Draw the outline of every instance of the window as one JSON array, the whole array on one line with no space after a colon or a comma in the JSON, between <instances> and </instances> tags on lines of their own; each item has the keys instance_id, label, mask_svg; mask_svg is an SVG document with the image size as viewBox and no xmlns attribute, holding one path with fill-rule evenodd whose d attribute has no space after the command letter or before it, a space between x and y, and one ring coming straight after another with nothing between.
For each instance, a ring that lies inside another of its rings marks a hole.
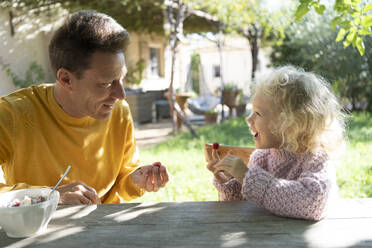
<instances>
[{"instance_id":1,"label":"window","mask_svg":"<svg viewBox=\"0 0 372 248\"><path fill-rule=\"evenodd\" d=\"M160 77L160 49L158 48L151 48L150 46L150 75L154 77Z\"/></svg>"},{"instance_id":2,"label":"window","mask_svg":"<svg viewBox=\"0 0 372 248\"><path fill-rule=\"evenodd\" d=\"M218 65L214 65L213 68L213 75L215 78L220 77L221 77L220 68L220 66Z\"/></svg>"}]
</instances>

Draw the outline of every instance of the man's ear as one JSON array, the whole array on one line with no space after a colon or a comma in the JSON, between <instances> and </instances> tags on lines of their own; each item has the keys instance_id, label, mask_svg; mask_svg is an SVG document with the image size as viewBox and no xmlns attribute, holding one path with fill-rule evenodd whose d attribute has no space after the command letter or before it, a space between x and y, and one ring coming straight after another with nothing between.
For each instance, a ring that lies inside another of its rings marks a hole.
<instances>
[{"instance_id":1,"label":"man's ear","mask_svg":"<svg viewBox=\"0 0 372 248\"><path fill-rule=\"evenodd\" d=\"M72 82L75 78L73 74L68 70L64 68L59 68L61 69L58 69L56 77L57 80L60 84L65 90L72 91Z\"/></svg>"}]
</instances>

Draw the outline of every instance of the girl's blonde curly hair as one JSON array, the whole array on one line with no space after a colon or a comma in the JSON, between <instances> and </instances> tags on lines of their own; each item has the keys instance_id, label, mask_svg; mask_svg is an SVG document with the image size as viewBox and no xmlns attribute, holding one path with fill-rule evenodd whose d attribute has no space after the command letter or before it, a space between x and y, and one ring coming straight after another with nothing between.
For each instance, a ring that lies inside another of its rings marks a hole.
<instances>
[{"instance_id":1,"label":"girl's blonde curly hair","mask_svg":"<svg viewBox=\"0 0 372 248\"><path fill-rule=\"evenodd\" d=\"M323 149L330 155L339 148L343 148L345 143L345 127L344 120L345 116L339 103L335 95L331 92L329 83L320 76L310 72L306 72L302 69L291 66L284 66L276 69L264 80L255 86L255 94L262 92L272 99L272 105L274 109L278 114L276 119L271 123L270 128L273 133L281 138L282 142L280 147L294 153L304 153L308 152L315 153L318 149Z\"/></svg>"}]
</instances>

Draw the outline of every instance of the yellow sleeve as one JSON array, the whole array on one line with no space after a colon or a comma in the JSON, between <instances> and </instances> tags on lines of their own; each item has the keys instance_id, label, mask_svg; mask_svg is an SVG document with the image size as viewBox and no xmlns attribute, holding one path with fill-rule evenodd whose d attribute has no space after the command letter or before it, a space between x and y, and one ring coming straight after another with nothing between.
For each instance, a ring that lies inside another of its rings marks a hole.
<instances>
[{"instance_id":1,"label":"yellow sleeve","mask_svg":"<svg viewBox=\"0 0 372 248\"><path fill-rule=\"evenodd\" d=\"M141 196L146 192L133 183L131 174L137 169L139 168L139 155L135 140L133 122L131 116L129 112L127 121L126 130L124 150L123 159L121 165L120 172L113 186L107 194L101 199L103 203L118 203L132 200Z\"/></svg>"},{"instance_id":2,"label":"yellow sleeve","mask_svg":"<svg viewBox=\"0 0 372 248\"><path fill-rule=\"evenodd\" d=\"M12 146L13 148L11 137L13 133L14 125L14 117L10 108L5 103L3 99L0 99L0 165L6 163L10 160L12 152ZM0 193L10 191L16 189L27 188L27 185L20 184L18 185L7 185L0 182ZM1 169L4 166L0 166Z\"/></svg>"},{"instance_id":3,"label":"yellow sleeve","mask_svg":"<svg viewBox=\"0 0 372 248\"><path fill-rule=\"evenodd\" d=\"M12 153L12 149L13 145L11 137L14 137L14 128L15 123L13 111L10 110L12 109L6 105L8 104L4 104L4 100L0 99L0 165L5 163L11 159Z\"/></svg>"},{"instance_id":4,"label":"yellow sleeve","mask_svg":"<svg viewBox=\"0 0 372 248\"><path fill-rule=\"evenodd\" d=\"M15 128L16 130L15 124L18 120L16 116L16 111L12 109L12 108L7 102L4 98L0 100L0 168L3 169L8 163L12 159L13 153L13 149L16 145L15 138L16 140ZM11 185L0 183L0 193L8 192L9 191L21 189L30 188L47 187L45 186L32 186L25 183L19 183Z\"/></svg>"},{"instance_id":5,"label":"yellow sleeve","mask_svg":"<svg viewBox=\"0 0 372 248\"><path fill-rule=\"evenodd\" d=\"M8 185L1 183L0 184L0 193L4 193L9 191L22 189L35 188L48 187L46 186L33 186L23 183L18 183L14 185Z\"/></svg>"}]
</instances>

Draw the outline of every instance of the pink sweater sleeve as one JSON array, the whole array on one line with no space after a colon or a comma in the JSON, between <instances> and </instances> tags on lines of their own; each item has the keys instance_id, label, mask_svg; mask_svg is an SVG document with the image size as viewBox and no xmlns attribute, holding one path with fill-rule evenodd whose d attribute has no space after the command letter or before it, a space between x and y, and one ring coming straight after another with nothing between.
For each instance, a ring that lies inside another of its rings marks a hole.
<instances>
[{"instance_id":1,"label":"pink sweater sleeve","mask_svg":"<svg viewBox=\"0 0 372 248\"><path fill-rule=\"evenodd\" d=\"M220 200L248 200L263 206L272 213L282 216L313 220L318 220L322 218L327 201L330 188L332 184L330 178L329 163L325 155L317 155L310 159L302 161L298 166L301 167L302 172L295 179L278 178L267 171L267 163L266 159L268 151L257 151L257 153L253 154L248 166L251 169L246 173L242 186L234 179L224 184L219 184L215 181L215 185L220 194Z\"/></svg>"},{"instance_id":2,"label":"pink sweater sleeve","mask_svg":"<svg viewBox=\"0 0 372 248\"><path fill-rule=\"evenodd\" d=\"M324 209L328 198L328 194L331 186L330 177L328 169L330 166L324 156L317 156L298 165L302 167L302 172L297 179L285 179L277 178L258 166L255 166L247 172L243 182L242 191L243 199L252 201L257 204L262 205L272 213L282 216L290 217L313 220L318 220L322 218ZM252 164L256 163L253 159Z\"/></svg>"},{"instance_id":3,"label":"pink sweater sleeve","mask_svg":"<svg viewBox=\"0 0 372 248\"><path fill-rule=\"evenodd\" d=\"M242 190L242 186L237 180L233 179L232 179L227 182L223 184L221 184L215 180L213 181L214 187L218 190L219 194L219 200L222 201L226 201L243 200L243 196L241 190ZM251 157L256 157L255 161L258 161L257 165L260 166L265 166L265 156L268 151L266 150L257 150L252 153ZM249 167L251 163L249 163L248 166Z\"/></svg>"},{"instance_id":4,"label":"pink sweater sleeve","mask_svg":"<svg viewBox=\"0 0 372 248\"><path fill-rule=\"evenodd\" d=\"M241 193L242 186L237 180L233 179L232 179L227 182L223 184L221 184L215 180L213 180L213 183L216 189L218 190L219 194L219 200L222 201L230 201L243 200L243 197Z\"/></svg>"}]
</instances>

